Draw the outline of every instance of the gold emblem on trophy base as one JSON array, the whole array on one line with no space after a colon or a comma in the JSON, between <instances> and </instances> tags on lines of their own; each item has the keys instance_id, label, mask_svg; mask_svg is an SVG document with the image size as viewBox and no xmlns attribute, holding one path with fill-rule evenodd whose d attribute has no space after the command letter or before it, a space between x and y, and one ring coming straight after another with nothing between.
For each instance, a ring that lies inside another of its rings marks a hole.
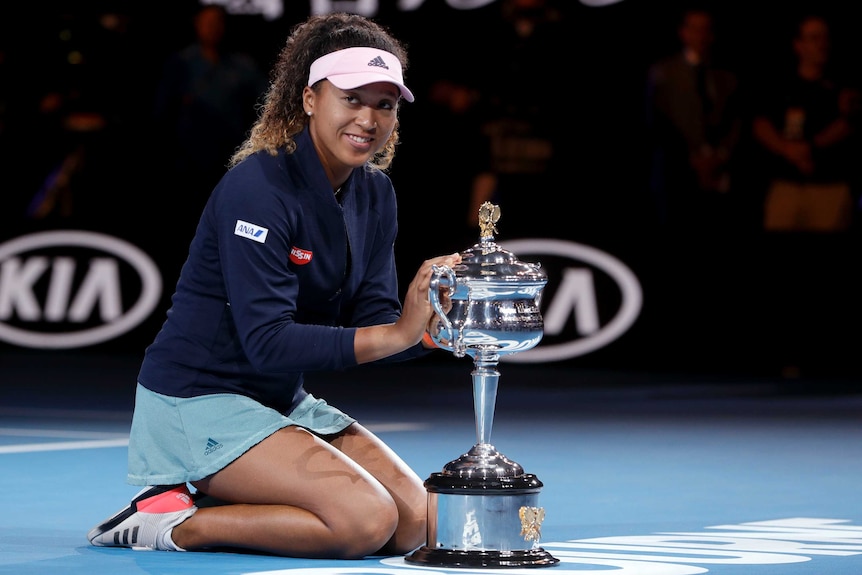
<instances>
[{"instance_id":1,"label":"gold emblem on trophy base","mask_svg":"<svg viewBox=\"0 0 862 575\"><path fill-rule=\"evenodd\" d=\"M534 507L522 506L519 510L519 515L521 522L521 530L520 535L522 535L525 541L539 541L541 533L540 530L545 514L544 508L538 507Z\"/></svg>"}]
</instances>

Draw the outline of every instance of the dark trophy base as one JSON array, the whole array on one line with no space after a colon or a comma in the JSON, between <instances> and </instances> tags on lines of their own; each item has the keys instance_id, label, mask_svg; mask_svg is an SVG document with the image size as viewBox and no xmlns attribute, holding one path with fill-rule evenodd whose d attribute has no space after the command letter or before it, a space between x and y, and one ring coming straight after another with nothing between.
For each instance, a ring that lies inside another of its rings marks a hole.
<instances>
[{"instance_id":1,"label":"dark trophy base","mask_svg":"<svg viewBox=\"0 0 862 575\"><path fill-rule=\"evenodd\" d=\"M541 548L528 550L519 550L507 552L493 551L466 551L446 549L432 549L422 546L405 559L409 562L431 566L447 567L482 568L522 568L550 566L559 563L559 559L555 558Z\"/></svg>"},{"instance_id":2,"label":"dark trophy base","mask_svg":"<svg viewBox=\"0 0 862 575\"><path fill-rule=\"evenodd\" d=\"M538 497L542 484L535 475L522 473L521 467L498 453L489 444L479 444L460 459L449 463L442 473L434 473L425 482L428 498L428 535L426 545L404 558L407 562L429 566L475 568L520 568L552 566L560 562L537 544L545 511L538 506ZM508 472L517 471L517 475L492 476L491 470L501 471L505 468Z\"/></svg>"}]
</instances>

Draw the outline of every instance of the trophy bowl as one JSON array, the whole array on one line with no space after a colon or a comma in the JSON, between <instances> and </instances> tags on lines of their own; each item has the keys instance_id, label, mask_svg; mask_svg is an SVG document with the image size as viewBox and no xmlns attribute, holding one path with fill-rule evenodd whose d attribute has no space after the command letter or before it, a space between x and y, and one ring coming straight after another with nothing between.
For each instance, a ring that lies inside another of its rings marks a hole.
<instances>
[{"instance_id":1,"label":"trophy bowl","mask_svg":"<svg viewBox=\"0 0 862 575\"><path fill-rule=\"evenodd\" d=\"M540 530L545 511L538 504L539 493L543 485L535 475L525 473L522 466L504 456L490 443L499 377L499 356L535 348L543 336L543 321L539 307L547 276L539 264L522 262L493 241L500 214L499 207L487 202L479 210L480 242L461 253L462 262L454 267L434 266L428 297L437 316L430 334L435 344L459 357L470 356L473 360L472 380L477 442L468 452L446 464L441 472L432 474L424 483L428 494L428 527L426 544L406 557L406 561L419 564L452 567L536 567L553 565L560 562L539 546ZM442 305L441 294L448 296L447 306Z\"/></svg>"},{"instance_id":2,"label":"trophy bowl","mask_svg":"<svg viewBox=\"0 0 862 575\"><path fill-rule=\"evenodd\" d=\"M430 335L437 345L452 352L455 356L488 357L528 350L538 344L543 334L543 322L539 309L541 293L548 277L537 264L519 262L512 253L505 250L492 241L486 241L462 252L462 262L453 269L446 266L435 266L431 282L431 302L438 316L437 326ZM440 301L440 287L448 291L451 307L447 313L443 311Z\"/></svg>"}]
</instances>

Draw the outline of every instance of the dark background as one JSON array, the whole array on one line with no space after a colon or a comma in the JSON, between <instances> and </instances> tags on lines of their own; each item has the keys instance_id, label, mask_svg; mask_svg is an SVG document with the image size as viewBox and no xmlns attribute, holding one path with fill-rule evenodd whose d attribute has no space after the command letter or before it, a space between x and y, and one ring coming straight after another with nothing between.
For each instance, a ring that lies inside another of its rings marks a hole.
<instances>
[{"instance_id":1,"label":"dark background","mask_svg":"<svg viewBox=\"0 0 862 575\"><path fill-rule=\"evenodd\" d=\"M556 64L554 72L529 86L529 96L550 106L563 134L561 161L542 186L526 187L517 206L504 205L499 239L536 236L561 238L598 247L626 262L644 286L644 314L626 336L602 349L571 361L578 366L640 370L783 374L791 346L803 372L852 379L859 378L859 232L824 236L767 236L756 226L762 191L754 184L734 189L735 216L721 229L672 231L655 224L645 183L649 149L644 123L644 84L648 65L677 48L675 28L680 10L692 3L633 0L598 8L562 0L551 3L561 12L567 33L559 52L546 55ZM151 123L154 92L167 56L192 41L191 17L197 2L102 2L51 2L4 5L0 19L2 153L0 157L0 242L39 229L78 228L102 231L131 240L152 255L162 269L166 285L165 306L134 334L98 348L139 353L156 332L195 224L200 199L170 177L168 148ZM426 0L416 11L401 11L395 1L380 1L376 17L408 44L412 61L406 77L418 100L401 108L402 142L391 174L399 194L401 231L398 253L404 287L421 259L472 244L460 226L466 198L452 191L455 168L472 162L470 155L452 155L454 125L424 123L430 85L439 77L476 78L509 90L511 78L482 78L495 48L493 30L500 22L500 1L473 10L455 9L442 0ZM852 4L833 0L787 4L733 1L708 4L718 15L718 56L739 75L744 90L755 90L759 79L791 63L789 40L794 20L804 10L815 10L831 18L835 62L853 81L858 80L862 38ZM36 103L51 90L75 95L77 105L108 117L108 128L90 138L91 153L84 183L76 187L74 213L34 220L25 211L46 173L47 155L60 137L41 126ZM229 23L229 45L253 57L267 71L292 26L310 14L309 2L285 1L284 16L272 22L258 15L233 15ZM69 64L70 52L83 54L82 63Z\"/></svg>"}]
</instances>

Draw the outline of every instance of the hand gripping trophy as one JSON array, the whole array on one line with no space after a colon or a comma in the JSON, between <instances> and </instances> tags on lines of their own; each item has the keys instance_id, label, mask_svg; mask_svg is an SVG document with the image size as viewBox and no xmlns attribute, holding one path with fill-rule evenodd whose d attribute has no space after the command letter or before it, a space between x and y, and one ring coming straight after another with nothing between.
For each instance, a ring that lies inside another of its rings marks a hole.
<instances>
[{"instance_id":1,"label":"hand gripping trophy","mask_svg":"<svg viewBox=\"0 0 862 575\"><path fill-rule=\"evenodd\" d=\"M486 201L479 210L480 242L462 253L462 262L455 267L437 266L433 268L429 297L437 317L437 327L431 335L436 344L458 357L469 356L475 361L472 374L477 443L466 453L445 465L442 472L432 474L425 482L428 498L428 531L426 544L404 559L411 563L450 567L537 567L554 565L560 562L539 546L541 524L544 518L544 509L538 506L538 495L543 485L535 475L525 473L521 466L498 452L490 442L499 376L496 368L501 355L528 350L537 345L543 336L543 321L538 307L547 276L539 265L518 261L513 254L493 242L501 209ZM441 289L449 296L451 307L445 311L440 301Z\"/></svg>"}]
</instances>

